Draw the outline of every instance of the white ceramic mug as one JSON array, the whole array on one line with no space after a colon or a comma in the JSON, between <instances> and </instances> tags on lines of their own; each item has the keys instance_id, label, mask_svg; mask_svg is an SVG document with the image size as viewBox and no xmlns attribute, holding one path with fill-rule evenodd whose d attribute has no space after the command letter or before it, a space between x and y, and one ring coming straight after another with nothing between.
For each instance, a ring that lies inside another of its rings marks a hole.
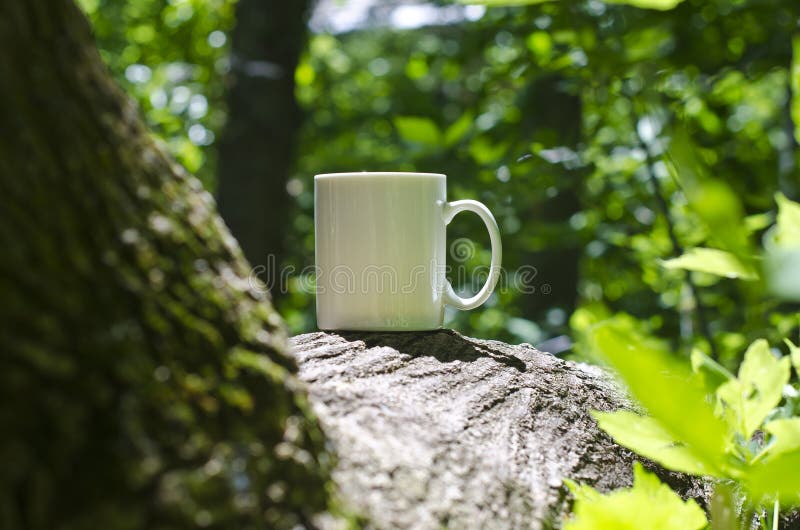
<instances>
[{"instance_id":1,"label":"white ceramic mug","mask_svg":"<svg viewBox=\"0 0 800 530\"><path fill-rule=\"evenodd\" d=\"M428 330L442 327L445 303L460 309L473 309L489 299L500 275L502 250L499 230L496 221L485 205L473 200L446 202L446 176L442 174L361 172L315 175L315 223L317 291L317 325L321 329L372 330ZM460 298L446 279L446 226L460 211L472 211L482 218L490 235L492 254L488 277L480 291L470 298Z\"/></svg>"}]
</instances>

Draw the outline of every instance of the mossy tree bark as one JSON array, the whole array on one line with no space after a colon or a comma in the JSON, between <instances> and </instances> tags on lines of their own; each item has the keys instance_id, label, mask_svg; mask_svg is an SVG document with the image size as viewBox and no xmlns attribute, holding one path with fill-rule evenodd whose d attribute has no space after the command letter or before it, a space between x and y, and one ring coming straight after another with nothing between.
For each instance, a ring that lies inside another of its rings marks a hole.
<instances>
[{"instance_id":1,"label":"mossy tree bark","mask_svg":"<svg viewBox=\"0 0 800 530\"><path fill-rule=\"evenodd\" d=\"M0 0L0 342L3 352L0 358L0 432L0 527L7 529L105 528L280 528L301 524L325 505L326 457L322 449L322 438L296 381L281 322L265 294L248 280L249 266L199 182L170 160L148 135L135 108L110 79L93 44L87 22L71 0Z\"/></svg>"},{"instance_id":2,"label":"mossy tree bark","mask_svg":"<svg viewBox=\"0 0 800 530\"><path fill-rule=\"evenodd\" d=\"M218 193L221 213L251 263L264 268L258 276L271 287L273 296L280 296L278 269L284 257L284 231L277 229L289 216L291 202L285 186L291 170L302 115L295 98L295 70L306 39L306 21L311 2L307 0L239 0L237 7L237 23L232 36L231 72L227 81L228 120L219 148Z\"/></svg>"}]
</instances>

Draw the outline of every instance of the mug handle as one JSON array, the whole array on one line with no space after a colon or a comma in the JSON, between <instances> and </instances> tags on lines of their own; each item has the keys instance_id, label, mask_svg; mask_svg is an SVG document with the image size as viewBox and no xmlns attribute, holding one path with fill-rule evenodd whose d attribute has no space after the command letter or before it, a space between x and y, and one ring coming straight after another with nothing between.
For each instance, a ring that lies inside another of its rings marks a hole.
<instances>
[{"instance_id":1,"label":"mug handle","mask_svg":"<svg viewBox=\"0 0 800 530\"><path fill-rule=\"evenodd\" d=\"M489 275L485 283L478 293L469 298L462 298L456 294L449 281L445 280L446 284L445 291L445 303L461 310L473 309L484 303L492 293L500 276L502 255L502 246L499 228L495 219L489 209L483 204L474 200L460 200L444 203L444 217L445 225L448 225L457 214L464 211L469 211L478 215L483 221L489 233L491 245L491 261Z\"/></svg>"}]
</instances>

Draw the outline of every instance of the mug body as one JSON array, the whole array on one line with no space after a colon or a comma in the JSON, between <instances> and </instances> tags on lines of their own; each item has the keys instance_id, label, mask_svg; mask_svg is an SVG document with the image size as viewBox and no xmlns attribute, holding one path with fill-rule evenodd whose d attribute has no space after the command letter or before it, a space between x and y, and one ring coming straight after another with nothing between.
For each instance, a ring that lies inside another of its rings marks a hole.
<instances>
[{"instance_id":1,"label":"mug body","mask_svg":"<svg viewBox=\"0 0 800 530\"><path fill-rule=\"evenodd\" d=\"M446 240L443 207L446 200L446 176L441 174L413 173L377 173L363 172L316 175L315 180L315 243L317 283L317 324L320 329L380 330L419 330L434 329L442 327Z\"/></svg>"}]
</instances>

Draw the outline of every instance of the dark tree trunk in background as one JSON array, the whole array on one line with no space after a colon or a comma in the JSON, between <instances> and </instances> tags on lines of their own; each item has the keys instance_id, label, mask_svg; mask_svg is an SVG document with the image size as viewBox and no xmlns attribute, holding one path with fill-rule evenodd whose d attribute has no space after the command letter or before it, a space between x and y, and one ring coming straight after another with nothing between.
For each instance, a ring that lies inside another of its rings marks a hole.
<instances>
[{"instance_id":1,"label":"dark tree trunk in background","mask_svg":"<svg viewBox=\"0 0 800 530\"><path fill-rule=\"evenodd\" d=\"M246 256L253 265L268 268L259 275L271 288L274 296L280 296L276 273L284 255L284 227L289 214L290 198L286 190L286 182L293 163L297 137L301 122L301 114L295 99L294 73L307 36L306 21L311 2L307 0L240 0L237 6L237 24L233 32L230 83L228 90L228 121L219 146L218 192L221 214L242 247Z\"/></svg>"},{"instance_id":2,"label":"dark tree trunk in background","mask_svg":"<svg viewBox=\"0 0 800 530\"><path fill-rule=\"evenodd\" d=\"M87 21L70 0L0 0L0 350L0 529L18 529L259 528L291 528L325 506L325 469L321 435L298 388L279 316L248 277L249 265L217 214L212 197L151 141L134 107L110 79L92 41Z\"/></svg>"},{"instance_id":3,"label":"dark tree trunk in background","mask_svg":"<svg viewBox=\"0 0 800 530\"><path fill-rule=\"evenodd\" d=\"M521 207L530 209L529 218L535 220L533 225L535 230L548 230L561 233L560 237L550 237L549 241L560 241L557 245L527 253L524 262L534 265L537 270L536 282L540 287L538 292L525 296L523 308L525 317L538 323L544 321L547 311L556 308L562 309L566 315L572 314L576 306L580 256L585 243L579 240L569 225L569 218L581 209L579 192L583 184L584 172L567 168L561 164L551 164L546 167L554 173L554 181L559 182L557 195L537 204L528 204ZM565 79L557 74L537 78L521 95L518 107L528 110L522 115L521 134L549 146L565 146L577 152L582 130L582 102L577 94L570 93L564 86ZM542 289L545 284L549 292Z\"/></svg>"}]
</instances>

